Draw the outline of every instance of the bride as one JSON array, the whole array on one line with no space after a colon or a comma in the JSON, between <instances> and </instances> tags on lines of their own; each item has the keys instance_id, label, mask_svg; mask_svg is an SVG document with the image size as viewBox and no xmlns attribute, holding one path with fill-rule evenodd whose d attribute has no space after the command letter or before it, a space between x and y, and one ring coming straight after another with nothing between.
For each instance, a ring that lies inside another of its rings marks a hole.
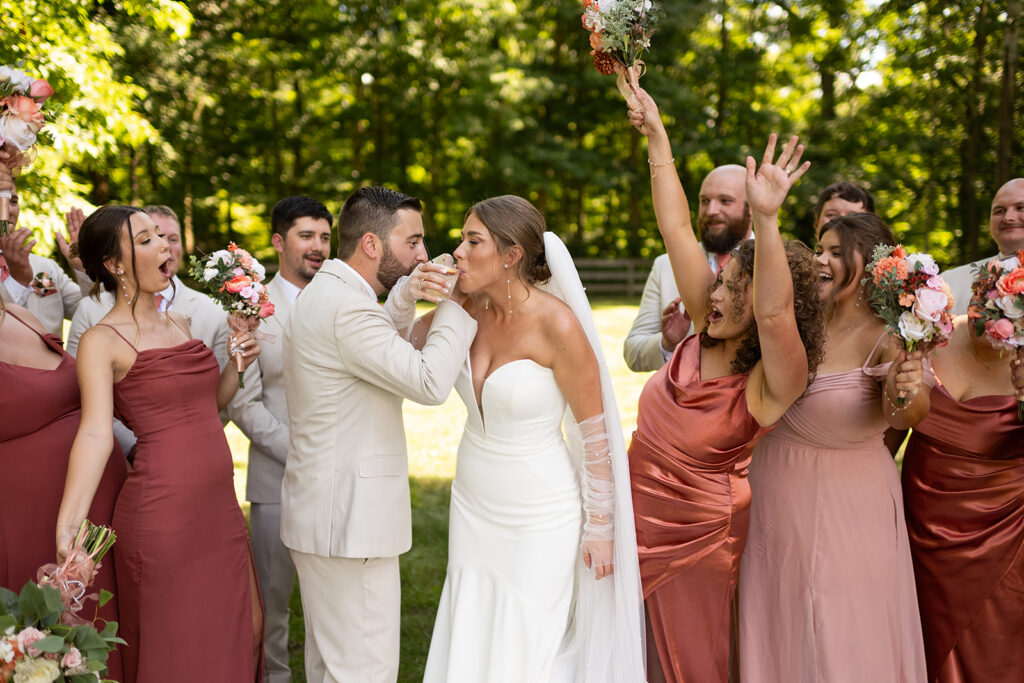
<instances>
[{"instance_id":1,"label":"bride","mask_svg":"<svg viewBox=\"0 0 1024 683\"><path fill-rule=\"evenodd\" d=\"M425 682L640 682L644 681L642 604L624 444L610 381L587 300L570 257L560 239L545 231L544 217L524 198L508 195L485 200L470 208L455 258L466 309L478 321L478 332L456 388L468 411L452 488L448 567L426 666Z\"/></svg>"}]
</instances>

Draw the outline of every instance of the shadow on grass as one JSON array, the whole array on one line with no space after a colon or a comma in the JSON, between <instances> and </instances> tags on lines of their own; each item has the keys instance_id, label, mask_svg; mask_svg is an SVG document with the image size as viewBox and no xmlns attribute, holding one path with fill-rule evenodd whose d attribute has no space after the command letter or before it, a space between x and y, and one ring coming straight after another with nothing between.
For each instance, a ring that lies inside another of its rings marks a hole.
<instances>
[{"instance_id":1,"label":"shadow on grass","mask_svg":"<svg viewBox=\"0 0 1024 683\"><path fill-rule=\"evenodd\" d=\"M399 683L421 683L436 612L444 580L447 561L448 515L451 481L446 478L410 478L413 528L413 548L400 558L402 585L402 614ZM290 603L291 611L289 649L289 657L294 683L305 683L304 658L304 628L300 595L297 582Z\"/></svg>"}]
</instances>

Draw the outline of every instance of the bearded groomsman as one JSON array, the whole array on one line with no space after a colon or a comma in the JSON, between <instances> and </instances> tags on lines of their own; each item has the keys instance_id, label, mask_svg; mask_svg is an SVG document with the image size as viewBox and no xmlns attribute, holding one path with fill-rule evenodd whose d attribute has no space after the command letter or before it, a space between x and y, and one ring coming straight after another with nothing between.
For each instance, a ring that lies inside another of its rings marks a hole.
<instances>
[{"instance_id":1,"label":"bearded groomsman","mask_svg":"<svg viewBox=\"0 0 1024 683\"><path fill-rule=\"evenodd\" d=\"M252 543L256 570L264 603L265 635L265 683L290 683L292 677L288 662L289 602L295 579L295 568L280 535L281 489L290 437L283 369L284 334L294 302L329 255L333 217L322 203L310 197L294 196L280 200L273 208L271 216L272 243L279 256L279 271L266 285L275 313L260 323L260 331L272 337L262 340L260 358L246 369L243 388L238 391L228 408L228 416L250 440L246 494L251 510Z\"/></svg>"},{"instance_id":2,"label":"bearded groomsman","mask_svg":"<svg viewBox=\"0 0 1024 683\"><path fill-rule=\"evenodd\" d=\"M671 356L677 344L693 331L692 321L681 307L676 282L667 253L656 258L644 288L638 314L624 342L623 355L628 367L635 372L653 371L659 369ZM746 170L743 166L732 164L714 168L703 180L699 194L698 226L701 237L700 245L711 270L716 273L727 263L731 250L742 241L752 237L751 216L745 197Z\"/></svg>"}]
</instances>

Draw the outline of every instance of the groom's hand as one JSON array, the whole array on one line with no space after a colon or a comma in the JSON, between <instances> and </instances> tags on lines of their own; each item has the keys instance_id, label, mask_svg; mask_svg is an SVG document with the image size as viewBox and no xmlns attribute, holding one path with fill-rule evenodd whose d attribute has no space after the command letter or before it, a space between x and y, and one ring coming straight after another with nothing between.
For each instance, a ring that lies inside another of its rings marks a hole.
<instances>
[{"instance_id":1,"label":"groom's hand","mask_svg":"<svg viewBox=\"0 0 1024 683\"><path fill-rule=\"evenodd\" d=\"M410 276L398 284L398 297L400 302L407 306L414 305L416 301L421 300L437 303L451 295L447 278L455 273L455 268L428 262L419 264Z\"/></svg>"}]
</instances>

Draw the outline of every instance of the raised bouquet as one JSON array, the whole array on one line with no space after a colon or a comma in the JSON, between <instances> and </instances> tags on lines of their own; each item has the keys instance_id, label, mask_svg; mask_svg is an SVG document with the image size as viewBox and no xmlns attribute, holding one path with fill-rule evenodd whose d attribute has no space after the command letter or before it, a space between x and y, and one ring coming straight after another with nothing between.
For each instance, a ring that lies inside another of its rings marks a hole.
<instances>
[{"instance_id":1,"label":"raised bouquet","mask_svg":"<svg viewBox=\"0 0 1024 683\"><path fill-rule=\"evenodd\" d=\"M6 153L3 163L12 171L30 164L34 155L34 147L47 117L42 108L44 103L55 92L45 79L31 79L23 70L7 66L0 66L0 150ZM0 193L0 236L9 233L9 204L12 194L10 190L4 188Z\"/></svg>"},{"instance_id":2,"label":"raised bouquet","mask_svg":"<svg viewBox=\"0 0 1024 683\"><path fill-rule=\"evenodd\" d=\"M1011 351L1024 362L1024 249L1014 257L1001 262L994 259L984 264L976 265L968 314L977 336L984 335L993 346L1004 351ZM1024 422L1024 402L1017 400L1018 420Z\"/></svg>"},{"instance_id":3,"label":"raised bouquet","mask_svg":"<svg viewBox=\"0 0 1024 683\"><path fill-rule=\"evenodd\" d=\"M0 588L0 683L19 683L23 681L59 681L69 683L96 683L105 671L109 652L124 641L116 636L117 622L104 622L101 629L77 615L82 608L86 591L93 579L103 557L117 538L110 529L92 524L85 520L65 560L60 566L49 565L40 569L40 583L27 582L19 595L6 588ZM109 592L101 591L96 605L103 606L112 596Z\"/></svg>"},{"instance_id":4,"label":"raised bouquet","mask_svg":"<svg viewBox=\"0 0 1024 683\"><path fill-rule=\"evenodd\" d=\"M643 74L645 66L641 58L644 52L650 48L650 39L660 18L660 7L649 0L583 0L582 24L589 33L594 66L600 73L608 75L617 74L617 86L631 108L639 107L635 93L639 86L639 79Z\"/></svg>"},{"instance_id":5,"label":"raised bouquet","mask_svg":"<svg viewBox=\"0 0 1024 683\"><path fill-rule=\"evenodd\" d=\"M230 314L228 319L233 332L254 331L258 328L259 320L270 317L274 312L274 305L270 302L266 287L261 283L265 276L265 269L250 253L231 242L226 250L219 250L202 260L192 256L190 260L190 274L205 285L208 294ZM236 351L235 357L239 375L240 386L244 387L241 351Z\"/></svg>"}]
</instances>

